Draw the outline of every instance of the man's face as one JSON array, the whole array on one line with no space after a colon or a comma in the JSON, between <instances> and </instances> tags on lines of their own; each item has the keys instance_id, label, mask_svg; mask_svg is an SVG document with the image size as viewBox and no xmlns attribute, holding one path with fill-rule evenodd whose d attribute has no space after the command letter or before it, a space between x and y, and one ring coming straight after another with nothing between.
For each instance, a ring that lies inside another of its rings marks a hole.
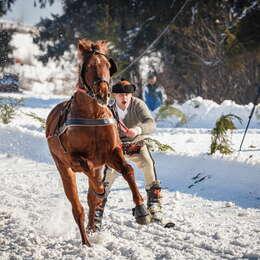
<instances>
[{"instance_id":1,"label":"man's face","mask_svg":"<svg viewBox=\"0 0 260 260\"><path fill-rule=\"evenodd\" d=\"M128 108L129 107L132 96L132 93L115 93L114 95L116 102L116 103L120 109L124 110Z\"/></svg>"},{"instance_id":2,"label":"man's face","mask_svg":"<svg viewBox=\"0 0 260 260\"><path fill-rule=\"evenodd\" d=\"M155 77L148 78L148 84L154 85L156 82L157 78L154 76Z\"/></svg>"}]
</instances>

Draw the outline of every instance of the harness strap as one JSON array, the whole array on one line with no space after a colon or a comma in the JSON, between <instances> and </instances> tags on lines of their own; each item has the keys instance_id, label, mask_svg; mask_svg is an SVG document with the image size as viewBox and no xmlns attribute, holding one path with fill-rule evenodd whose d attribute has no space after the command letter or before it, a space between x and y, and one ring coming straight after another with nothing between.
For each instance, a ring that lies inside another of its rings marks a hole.
<instances>
[{"instance_id":1,"label":"harness strap","mask_svg":"<svg viewBox=\"0 0 260 260\"><path fill-rule=\"evenodd\" d=\"M102 126L107 125L116 124L116 120L113 118L107 118L93 119L75 118L70 118L72 119L67 119L65 122L65 126Z\"/></svg>"},{"instance_id":2,"label":"harness strap","mask_svg":"<svg viewBox=\"0 0 260 260\"><path fill-rule=\"evenodd\" d=\"M115 107L115 103L114 103L108 106L112 113L117 123L119 128L120 128L122 132L126 133L128 131L128 127L124 124L122 120L121 121Z\"/></svg>"},{"instance_id":3,"label":"harness strap","mask_svg":"<svg viewBox=\"0 0 260 260\"><path fill-rule=\"evenodd\" d=\"M86 127L99 126L103 126L112 125L117 123L114 118L113 118L92 119L74 118L73 118L71 119L67 119L64 124L60 129L60 131L59 136L63 134L67 129L67 128L71 126L80 127Z\"/></svg>"},{"instance_id":4,"label":"harness strap","mask_svg":"<svg viewBox=\"0 0 260 260\"><path fill-rule=\"evenodd\" d=\"M57 126L55 130L55 131L58 136L59 133L58 132L62 125L66 119L70 109L73 98L73 95L66 103L64 107L61 111L59 117Z\"/></svg>"}]
</instances>

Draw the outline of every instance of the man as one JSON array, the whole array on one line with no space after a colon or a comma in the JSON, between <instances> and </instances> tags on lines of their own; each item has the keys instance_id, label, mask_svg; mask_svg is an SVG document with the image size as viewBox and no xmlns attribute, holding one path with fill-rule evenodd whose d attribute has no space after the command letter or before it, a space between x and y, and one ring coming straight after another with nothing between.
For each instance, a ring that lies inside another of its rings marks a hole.
<instances>
[{"instance_id":1,"label":"man","mask_svg":"<svg viewBox=\"0 0 260 260\"><path fill-rule=\"evenodd\" d=\"M135 86L126 80L122 80L112 87L112 92L114 96L115 100L110 106L115 118L118 122L120 138L122 142L124 153L127 159L135 163L138 168L144 173L145 187L147 194L147 207L151 215L152 221L157 222L161 222L162 218L160 196L161 189L159 180L157 179L157 175L155 169L154 161L144 141L145 136L151 134L155 129L155 122L149 110L144 102L140 99L133 96L136 88ZM115 170L106 167L104 174L104 183L108 194L114 181L118 175Z\"/></svg>"},{"instance_id":2,"label":"man","mask_svg":"<svg viewBox=\"0 0 260 260\"><path fill-rule=\"evenodd\" d=\"M153 111L159 107L163 104L166 98L166 96L163 88L157 85L157 77L153 74L150 73L148 76L148 84L144 87L143 92L143 99L150 110L151 111Z\"/></svg>"}]
</instances>

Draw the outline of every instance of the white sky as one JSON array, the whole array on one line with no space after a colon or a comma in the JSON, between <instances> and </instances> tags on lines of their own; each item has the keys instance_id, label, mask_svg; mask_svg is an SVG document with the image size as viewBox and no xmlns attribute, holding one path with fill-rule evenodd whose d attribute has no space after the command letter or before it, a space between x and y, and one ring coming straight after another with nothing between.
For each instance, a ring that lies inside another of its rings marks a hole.
<instances>
[{"instance_id":1,"label":"white sky","mask_svg":"<svg viewBox=\"0 0 260 260\"><path fill-rule=\"evenodd\" d=\"M56 0L52 6L49 6L49 4L44 8L43 9L39 8L38 0L37 3L37 7L34 7L34 0L17 0L13 6L11 11L9 11L5 16L1 17L6 20L19 21L29 25L33 25L39 22L41 17L43 18L47 17L51 17L52 12L54 14L60 13L59 14L62 12L62 7L61 0L58 1Z\"/></svg>"}]
</instances>

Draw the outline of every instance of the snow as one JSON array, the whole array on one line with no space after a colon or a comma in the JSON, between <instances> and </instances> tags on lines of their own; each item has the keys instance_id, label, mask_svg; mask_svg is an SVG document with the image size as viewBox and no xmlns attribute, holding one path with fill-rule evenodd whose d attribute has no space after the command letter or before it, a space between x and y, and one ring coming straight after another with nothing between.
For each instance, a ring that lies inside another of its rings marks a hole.
<instances>
[{"instance_id":1,"label":"snow","mask_svg":"<svg viewBox=\"0 0 260 260\"><path fill-rule=\"evenodd\" d=\"M234 101L230 100L226 100L219 104L211 100L205 100L201 97L197 97L187 101L181 105L177 103L173 105L175 107L180 110L186 115L187 119L187 123L182 127L191 128L206 128L211 129L215 126L216 119L225 114L234 114L239 116L243 121L241 125L238 120L234 120L235 125L237 128L244 129L246 127L250 113L253 108L253 103L249 103L248 105L237 105ZM260 105L258 104L256 108L250 123L250 128L260 128ZM158 122L158 127L175 127L178 122L178 119L174 117L170 117L170 118L162 122Z\"/></svg>"},{"instance_id":2,"label":"snow","mask_svg":"<svg viewBox=\"0 0 260 260\"><path fill-rule=\"evenodd\" d=\"M13 52L13 56L21 59L22 62L26 64L30 64L32 63L34 58L33 56L35 55L39 55L40 53L39 47L35 44L33 44L33 40L31 35L29 34L27 34L15 33L12 38L11 44L15 47L17 47L15 48ZM20 47L18 49L17 46L18 46ZM28 46L30 47L28 50Z\"/></svg>"},{"instance_id":3,"label":"snow","mask_svg":"<svg viewBox=\"0 0 260 260\"><path fill-rule=\"evenodd\" d=\"M73 219L70 205L64 193L60 177L49 153L43 130L38 122L24 114L32 111L45 119L51 108L68 97L42 94L36 91L16 94L0 94L1 97L23 98L23 104L17 111L15 118L7 125L0 123L0 237L0 259L237 259L241 258L254 259L260 258L260 137L259 117L254 115L241 152L237 152L252 105L240 106L231 101L226 101L219 105L213 102L198 97L183 104L173 104L187 115L188 121L186 125L176 128L176 118L171 118L158 122L158 128L153 137L164 143L172 145L176 152L166 153L153 153L159 177L163 187L163 207L166 218L177 223L174 229L166 229L157 224L142 226L137 225L130 211L133 205L129 189L123 178L118 178L114 184L110 194L105 212L103 230L99 233L89 235L93 247L89 248L81 245L79 231ZM232 139L233 154L226 156L220 154L208 155L210 143L210 130L219 115L232 112L242 117L245 123L233 132ZM87 186L86 177L82 174L77 174L80 199L87 213ZM137 183L145 198L145 193L142 173L136 170Z\"/></svg>"}]
</instances>

